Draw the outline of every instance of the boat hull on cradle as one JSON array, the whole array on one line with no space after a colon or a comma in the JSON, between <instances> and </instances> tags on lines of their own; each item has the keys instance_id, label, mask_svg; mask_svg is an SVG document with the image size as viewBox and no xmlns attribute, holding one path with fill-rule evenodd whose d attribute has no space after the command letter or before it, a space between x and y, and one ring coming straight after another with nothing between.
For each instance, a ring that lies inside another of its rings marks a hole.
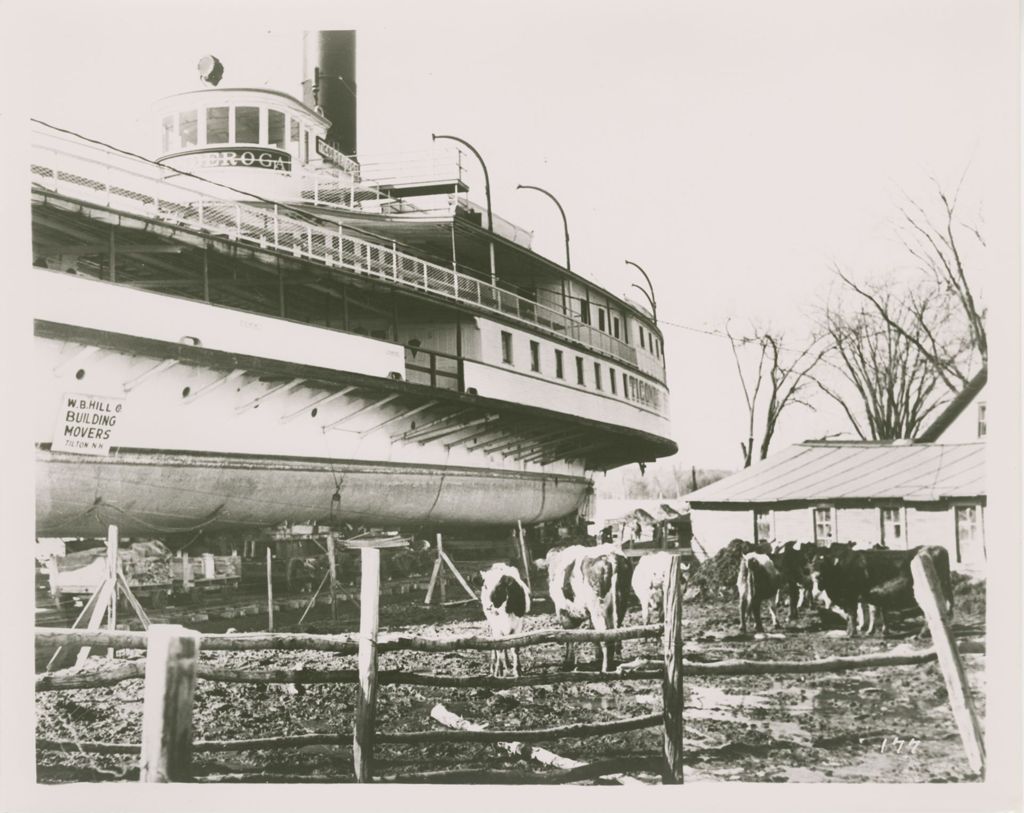
<instances>
[{"instance_id":1,"label":"boat hull on cradle","mask_svg":"<svg viewBox=\"0 0 1024 813\"><path fill-rule=\"evenodd\" d=\"M36 481L37 534L43 536L87 536L102 533L108 524L117 524L125 534L145 535L210 527L249 527L329 518L358 525L409 526L423 524L508 524L546 521L572 514L585 499L592 486L587 478L543 476L522 472L422 465L384 464L359 461L242 456L114 449L109 457L87 457L41 449L37 450Z\"/></svg>"}]
</instances>

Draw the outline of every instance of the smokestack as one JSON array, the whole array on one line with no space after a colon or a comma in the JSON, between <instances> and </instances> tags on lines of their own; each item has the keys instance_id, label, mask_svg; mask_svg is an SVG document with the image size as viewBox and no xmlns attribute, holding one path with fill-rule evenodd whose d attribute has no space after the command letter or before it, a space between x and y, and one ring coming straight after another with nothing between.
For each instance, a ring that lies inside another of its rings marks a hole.
<instances>
[{"instance_id":1,"label":"smokestack","mask_svg":"<svg viewBox=\"0 0 1024 813\"><path fill-rule=\"evenodd\" d=\"M305 32L303 36L303 57L304 63L303 102L311 107L319 107L330 123L327 140L334 143L345 155L352 156L357 153L356 108L356 32L352 30Z\"/></svg>"}]
</instances>

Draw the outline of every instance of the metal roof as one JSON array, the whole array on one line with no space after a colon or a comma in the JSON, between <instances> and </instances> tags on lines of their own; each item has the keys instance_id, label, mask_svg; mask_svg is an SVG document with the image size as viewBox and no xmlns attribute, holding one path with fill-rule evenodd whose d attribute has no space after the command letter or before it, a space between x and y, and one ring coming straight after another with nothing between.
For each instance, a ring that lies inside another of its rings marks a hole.
<instances>
[{"instance_id":1,"label":"metal roof","mask_svg":"<svg viewBox=\"0 0 1024 813\"><path fill-rule=\"evenodd\" d=\"M687 495L691 507L699 508L711 504L766 504L784 502L816 502L882 500L914 502L933 502L948 498L979 497L985 494L985 443L928 444L853 442L807 442L790 447L733 475Z\"/></svg>"}]
</instances>

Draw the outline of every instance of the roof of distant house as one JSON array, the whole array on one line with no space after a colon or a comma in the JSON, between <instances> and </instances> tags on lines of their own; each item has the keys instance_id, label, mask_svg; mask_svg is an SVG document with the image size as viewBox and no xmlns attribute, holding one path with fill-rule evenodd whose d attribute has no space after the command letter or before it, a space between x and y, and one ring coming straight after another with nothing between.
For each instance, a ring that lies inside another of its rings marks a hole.
<instances>
[{"instance_id":1,"label":"roof of distant house","mask_svg":"<svg viewBox=\"0 0 1024 813\"><path fill-rule=\"evenodd\" d=\"M985 493L985 444L919 444L906 441L871 442L811 441L792 446L733 475L685 496L692 508L737 508L747 505L790 503L887 501L933 502L951 498L983 497Z\"/></svg>"}]
</instances>

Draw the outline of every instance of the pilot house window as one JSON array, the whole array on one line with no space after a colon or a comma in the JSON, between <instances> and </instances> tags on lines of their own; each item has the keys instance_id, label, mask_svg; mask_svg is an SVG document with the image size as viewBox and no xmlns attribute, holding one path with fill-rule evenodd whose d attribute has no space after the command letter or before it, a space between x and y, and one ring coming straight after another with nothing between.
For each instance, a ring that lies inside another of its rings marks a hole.
<instances>
[{"instance_id":1,"label":"pilot house window","mask_svg":"<svg viewBox=\"0 0 1024 813\"><path fill-rule=\"evenodd\" d=\"M235 143L259 144L259 107L236 107L235 112Z\"/></svg>"},{"instance_id":2,"label":"pilot house window","mask_svg":"<svg viewBox=\"0 0 1024 813\"><path fill-rule=\"evenodd\" d=\"M540 372L540 347L539 342L530 340L531 369L532 372Z\"/></svg>"},{"instance_id":3,"label":"pilot house window","mask_svg":"<svg viewBox=\"0 0 1024 813\"><path fill-rule=\"evenodd\" d=\"M229 107L215 107L207 109L206 134L206 140L208 144L227 143L229 139Z\"/></svg>"},{"instance_id":4,"label":"pilot house window","mask_svg":"<svg viewBox=\"0 0 1024 813\"><path fill-rule=\"evenodd\" d=\"M511 365L513 364L513 351L512 336L511 332L501 331L501 339L502 359L503 363Z\"/></svg>"},{"instance_id":5,"label":"pilot house window","mask_svg":"<svg viewBox=\"0 0 1024 813\"><path fill-rule=\"evenodd\" d=\"M174 116L165 116L162 121L162 151L165 153L170 152L175 147L172 147L172 140L174 128Z\"/></svg>"},{"instance_id":6,"label":"pilot house window","mask_svg":"<svg viewBox=\"0 0 1024 813\"><path fill-rule=\"evenodd\" d=\"M180 143L182 149L197 146L198 137L197 118L197 112L193 110L179 113L179 125Z\"/></svg>"},{"instance_id":7,"label":"pilot house window","mask_svg":"<svg viewBox=\"0 0 1024 813\"><path fill-rule=\"evenodd\" d=\"M276 110L268 110L268 145L275 146L283 149L285 146L285 114Z\"/></svg>"},{"instance_id":8,"label":"pilot house window","mask_svg":"<svg viewBox=\"0 0 1024 813\"><path fill-rule=\"evenodd\" d=\"M577 383L581 386L585 386L584 361L582 357L577 356L576 361Z\"/></svg>"}]
</instances>

